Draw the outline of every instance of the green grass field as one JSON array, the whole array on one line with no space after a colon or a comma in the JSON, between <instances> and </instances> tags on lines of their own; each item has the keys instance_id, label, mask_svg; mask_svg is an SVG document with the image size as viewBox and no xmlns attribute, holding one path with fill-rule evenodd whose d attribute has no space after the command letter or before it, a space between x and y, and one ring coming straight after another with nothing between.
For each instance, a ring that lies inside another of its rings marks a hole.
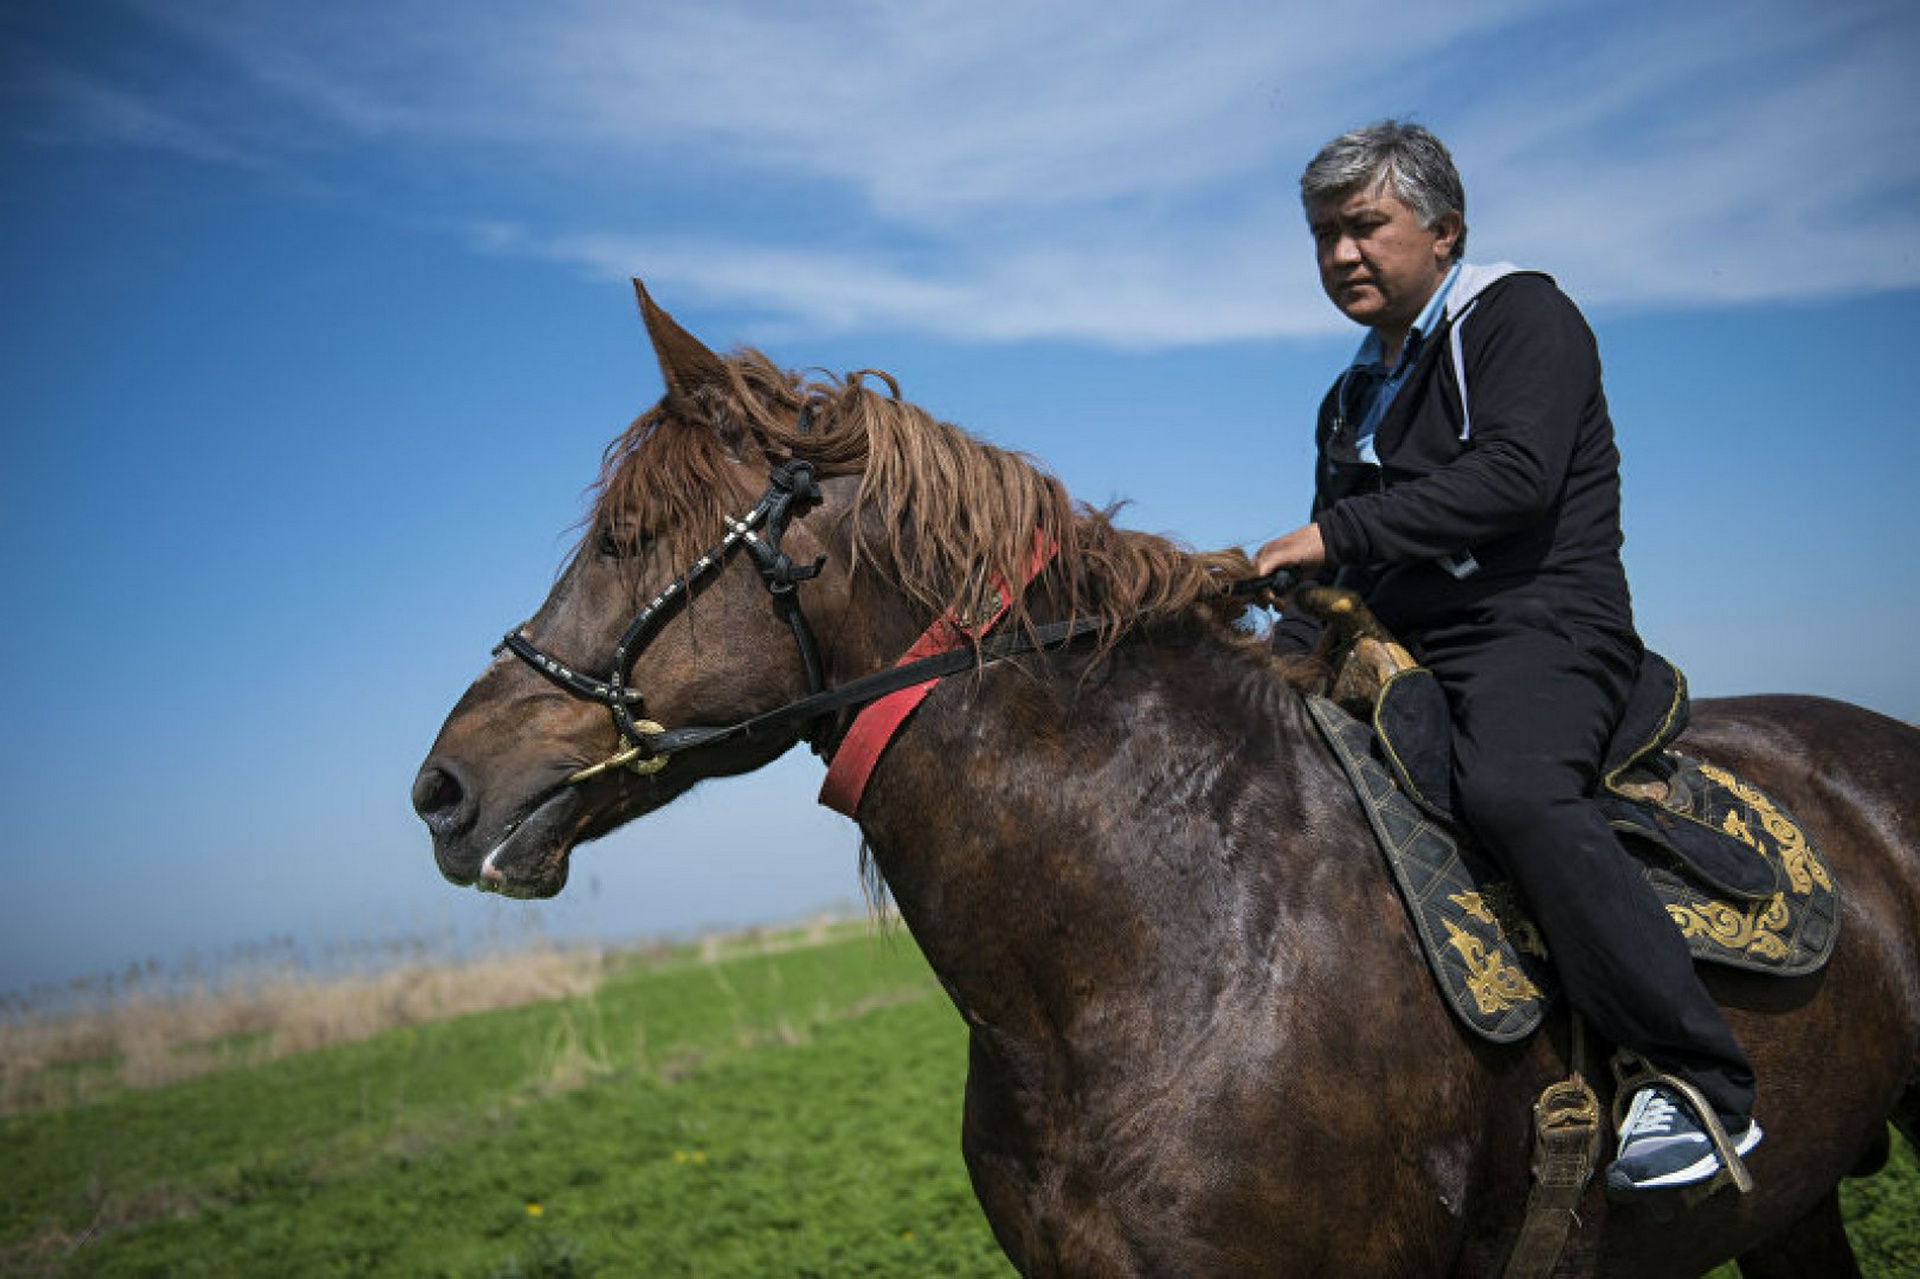
<instances>
[{"instance_id":1,"label":"green grass field","mask_svg":"<svg viewBox=\"0 0 1920 1279\"><path fill-rule=\"evenodd\" d=\"M696 950L610 973L593 994L408 1027L358 1043L1 1121L5 1187L0 1272L102 1274L716 1275L1009 1274L973 1201L957 1151L965 1032L904 932L874 939L862 925L819 945L702 958Z\"/></svg>"},{"instance_id":2,"label":"green grass field","mask_svg":"<svg viewBox=\"0 0 1920 1279\"><path fill-rule=\"evenodd\" d=\"M0 1274L154 1275L995 1275L1010 1275L972 1198L957 1148L966 1034L904 931L876 938L860 924L809 939L776 936L614 965L593 993L406 1027L353 1043L0 1120ZM1893 1175L1849 1186L1849 1210L1870 1276L1920 1274L1920 1177L1904 1147Z\"/></svg>"}]
</instances>

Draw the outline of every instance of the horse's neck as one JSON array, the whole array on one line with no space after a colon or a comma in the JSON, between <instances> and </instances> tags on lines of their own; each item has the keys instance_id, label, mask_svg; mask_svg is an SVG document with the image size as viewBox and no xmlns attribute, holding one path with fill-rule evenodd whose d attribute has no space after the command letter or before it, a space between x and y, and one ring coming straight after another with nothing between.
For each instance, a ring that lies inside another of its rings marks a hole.
<instances>
[{"instance_id":1,"label":"horse's neck","mask_svg":"<svg viewBox=\"0 0 1920 1279\"><path fill-rule=\"evenodd\" d=\"M1306 746L1296 698L1222 640L1188 635L1170 644L1148 640L1127 645L1082 680L1079 664L1057 657L954 681L927 702L890 749L862 807L862 823L900 910L958 1004L976 1022L1029 1028L1074 1017L1105 992L1138 992L1173 973L1230 983L1242 966L1266 962L1261 938L1277 930L1277 832L1298 827L1300 802L1286 787Z\"/></svg>"},{"instance_id":2,"label":"horse's neck","mask_svg":"<svg viewBox=\"0 0 1920 1279\"><path fill-rule=\"evenodd\" d=\"M831 687L890 666L900 659L932 620L915 607L895 588L871 572L857 575L840 586L841 594L824 613L826 622L818 627L825 645L826 681Z\"/></svg>"}]
</instances>

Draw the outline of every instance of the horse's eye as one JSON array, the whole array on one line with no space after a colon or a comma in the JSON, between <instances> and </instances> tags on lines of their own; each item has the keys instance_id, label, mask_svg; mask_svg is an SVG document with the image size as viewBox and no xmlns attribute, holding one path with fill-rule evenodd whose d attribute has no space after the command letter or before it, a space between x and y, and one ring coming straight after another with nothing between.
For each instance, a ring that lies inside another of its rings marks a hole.
<instances>
[{"instance_id":1,"label":"horse's eye","mask_svg":"<svg viewBox=\"0 0 1920 1279\"><path fill-rule=\"evenodd\" d=\"M597 552L602 558L617 559L628 558L645 552L652 543L652 537L647 534L615 529L605 529L600 533L597 545Z\"/></svg>"}]
</instances>

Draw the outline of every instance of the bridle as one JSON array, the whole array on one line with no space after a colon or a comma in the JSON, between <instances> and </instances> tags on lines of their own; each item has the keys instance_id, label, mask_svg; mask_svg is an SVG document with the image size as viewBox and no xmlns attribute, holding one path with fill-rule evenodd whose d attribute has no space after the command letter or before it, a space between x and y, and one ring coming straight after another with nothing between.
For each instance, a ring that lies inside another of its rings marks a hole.
<instances>
[{"instance_id":1,"label":"bridle","mask_svg":"<svg viewBox=\"0 0 1920 1279\"><path fill-rule=\"evenodd\" d=\"M810 462L793 458L771 467L767 489L744 517L723 516L724 535L642 607L619 636L606 677L587 676L536 646L516 629L505 636L493 652L508 651L568 693L609 709L620 741L613 754L566 777L564 785L579 784L619 767L645 776L665 768L673 755L695 748L801 725L823 755L827 717L924 682L1022 653L1054 648L1109 628L1108 620L1092 616L1024 627L890 666L828 690L824 684L818 644L799 604L799 585L819 575L827 557L820 555L809 565L797 565L780 546L795 509L822 498ZM689 598L697 585L743 545L752 556L776 610L792 632L808 684L807 696L731 725L668 728L634 713L645 705L642 693L627 684L631 667L671 608ZM1231 583L1225 590L1235 597L1284 592L1292 580L1283 570L1265 577Z\"/></svg>"},{"instance_id":2,"label":"bridle","mask_svg":"<svg viewBox=\"0 0 1920 1279\"><path fill-rule=\"evenodd\" d=\"M817 502L822 497L809 462L793 458L772 468L767 489L745 517L722 516L727 528L723 536L645 605L627 625L615 647L609 673L603 679L585 675L539 648L516 630L507 634L493 652L506 649L570 694L605 706L611 713L621 743L612 755L567 777L566 784L578 783L619 766L644 775L664 768L674 751L711 740L710 734L726 730L689 730L703 735L696 741L681 741L653 720L635 718L634 709L644 705L644 696L626 683L633 663L670 608L690 597L697 583L720 566L737 547L747 547L778 611L793 633L812 696L824 691L818 644L798 602L798 585L818 575L827 558L822 554L810 565L798 565L779 546L796 506Z\"/></svg>"}]
</instances>

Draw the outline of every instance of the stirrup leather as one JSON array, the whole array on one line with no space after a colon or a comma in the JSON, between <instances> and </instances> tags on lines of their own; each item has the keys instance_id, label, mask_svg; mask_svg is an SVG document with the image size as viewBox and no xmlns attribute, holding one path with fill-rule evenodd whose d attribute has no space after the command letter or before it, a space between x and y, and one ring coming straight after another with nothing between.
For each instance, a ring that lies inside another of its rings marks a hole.
<instances>
[{"instance_id":1,"label":"stirrup leather","mask_svg":"<svg viewBox=\"0 0 1920 1279\"><path fill-rule=\"evenodd\" d=\"M1534 1103L1535 1144L1532 1165L1533 1183L1521 1229L1502 1279L1542 1279L1554 1271L1573 1227L1578 1224L1577 1209L1595 1171L1602 1144L1601 1111L1598 1098L1584 1077L1586 1052L1583 1022L1578 1013L1570 1013L1569 1076L1546 1086Z\"/></svg>"}]
</instances>

